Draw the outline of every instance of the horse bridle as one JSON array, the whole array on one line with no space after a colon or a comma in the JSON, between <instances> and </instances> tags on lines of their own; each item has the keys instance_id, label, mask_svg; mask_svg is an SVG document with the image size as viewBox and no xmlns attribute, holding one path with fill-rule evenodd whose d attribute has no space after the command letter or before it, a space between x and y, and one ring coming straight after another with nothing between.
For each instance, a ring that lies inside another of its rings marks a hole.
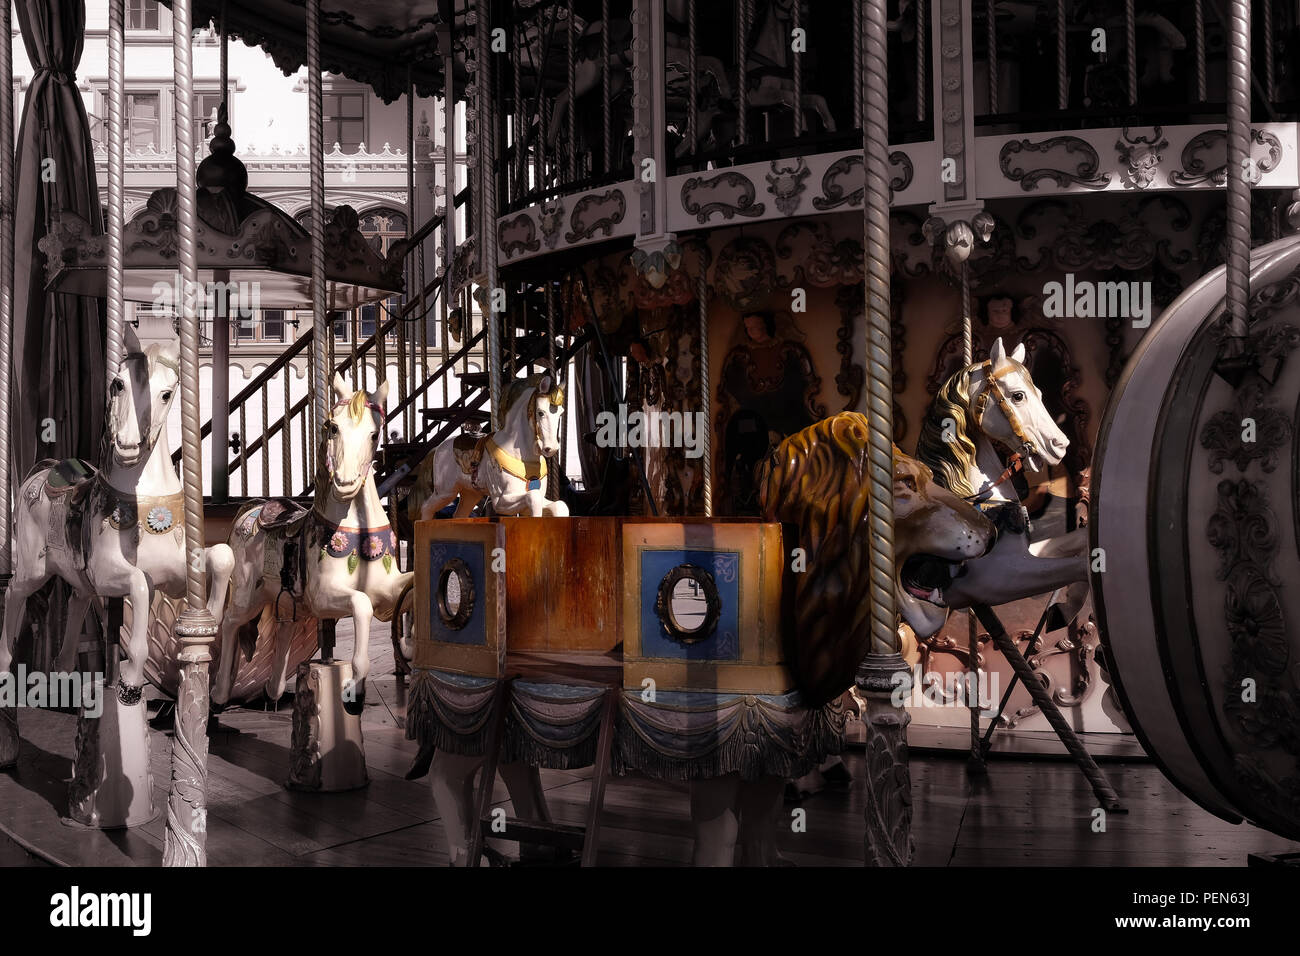
<instances>
[{"instance_id":1,"label":"horse bridle","mask_svg":"<svg viewBox=\"0 0 1300 956\"><path fill-rule=\"evenodd\" d=\"M1003 372L998 372L993 369L993 362L989 360L979 367L987 370L986 379L987 386L976 399L974 410L975 423L982 428L982 420L987 410L990 393L996 401L1016 438L1020 443L1017 454L1026 458L1038 453L1036 443L1028 437L1019 418L1016 414L999 381L1000 377L1016 370L1014 366Z\"/></svg>"},{"instance_id":2,"label":"horse bridle","mask_svg":"<svg viewBox=\"0 0 1300 956\"><path fill-rule=\"evenodd\" d=\"M367 401L364 406L379 415L380 434L382 435L386 417L385 410L373 402ZM332 451L327 451L326 458L327 471L332 483L335 473L335 466ZM331 412L339 408L350 405L352 399L345 399L337 402L333 405ZM363 477L374 468L374 454ZM326 439L328 443L328 433Z\"/></svg>"},{"instance_id":3,"label":"horse bridle","mask_svg":"<svg viewBox=\"0 0 1300 956\"><path fill-rule=\"evenodd\" d=\"M974 404L973 413L976 425L983 429L982 420L987 410L990 394L997 403L1014 435L1020 443L1019 449L1012 454L1006 469L981 492L968 496L967 500L982 501L990 497L994 489L1024 469L1024 458L1037 454L1038 450L1035 442L1028 437L1019 418L1001 386L999 379L1004 375L1015 370L1014 366L1002 373L994 371L993 364L989 359L978 368L987 370L986 378L987 386L978 396Z\"/></svg>"}]
</instances>

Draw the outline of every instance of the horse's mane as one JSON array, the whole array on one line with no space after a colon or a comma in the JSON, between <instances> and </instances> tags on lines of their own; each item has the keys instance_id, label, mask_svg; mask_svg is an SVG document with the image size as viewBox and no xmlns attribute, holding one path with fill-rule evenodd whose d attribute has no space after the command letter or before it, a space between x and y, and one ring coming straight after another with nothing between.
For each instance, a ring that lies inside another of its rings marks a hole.
<instances>
[{"instance_id":1,"label":"horse's mane","mask_svg":"<svg viewBox=\"0 0 1300 956\"><path fill-rule=\"evenodd\" d=\"M540 391L543 378L552 377L549 372L538 372L525 377L513 379L508 385L502 400L502 421L506 418L519 400L531 393ZM558 385L554 385L548 396L552 404L562 405L564 398L563 391Z\"/></svg>"},{"instance_id":2,"label":"horse's mane","mask_svg":"<svg viewBox=\"0 0 1300 956\"><path fill-rule=\"evenodd\" d=\"M935 482L962 498L975 494L976 490L970 485L969 475L975 461L976 447L968 432L974 424L968 420L967 409L970 401L969 382L972 371L978 368L979 363L967 366L947 379L930 404L923 419L916 449L916 458L933 469ZM944 434L952 434L952 439L946 439ZM945 427L950 420L952 424L950 429Z\"/></svg>"},{"instance_id":3,"label":"horse's mane","mask_svg":"<svg viewBox=\"0 0 1300 956\"><path fill-rule=\"evenodd\" d=\"M858 664L872 648L871 602L862 598L869 593L870 535L866 526L870 495L867 446L869 429L866 415L844 411L806 428L784 440L758 469L759 504L766 520L788 522L798 527L799 545L806 552L806 570L796 575L792 625L787 632L793 638L785 650L799 689L809 706L834 698L852 685ZM902 453L894 446L895 468Z\"/></svg>"}]
</instances>

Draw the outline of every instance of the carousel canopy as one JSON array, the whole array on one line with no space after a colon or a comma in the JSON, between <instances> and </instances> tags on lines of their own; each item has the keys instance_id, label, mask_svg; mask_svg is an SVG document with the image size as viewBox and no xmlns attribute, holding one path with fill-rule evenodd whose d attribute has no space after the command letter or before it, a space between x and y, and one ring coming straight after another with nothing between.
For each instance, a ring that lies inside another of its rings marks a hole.
<instances>
[{"instance_id":1,"label":"carousel canopy","mask_svg":"<svg viewBox=\"0 0 1300 956\"><path fill-rule=\"evenodd\" d=\"M437 42L437 32L450 21L465 29L470 0L321 0L321 66L325 71L343 75L371 86L384 102L393 102L407 92L407 66L419 96L438 96L443 88L441 55ZM226 30L249 45L262 47L286 74L294 73L306 63L305 13L304 0L193 0L194 23L221 19L224 8Z\"/></svg>"}]
</instances>

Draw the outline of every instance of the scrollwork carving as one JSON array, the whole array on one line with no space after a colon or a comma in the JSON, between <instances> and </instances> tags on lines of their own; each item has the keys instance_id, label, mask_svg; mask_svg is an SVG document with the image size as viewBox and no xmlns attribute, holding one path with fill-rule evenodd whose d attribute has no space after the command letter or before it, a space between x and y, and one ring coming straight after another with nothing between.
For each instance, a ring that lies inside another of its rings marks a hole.
<instances>
[{"instance_id":1,"label":"scrollwork carving","mask_svg":"<svg viewBox=\"0 0 1300 956\"><path fill-rule=\"evenodd\" d=\"M1076 184L1091 189L1102 189L1110 184L1109 174L1099 175L1100 155L1087 141L1075 136L1055 136L1037 143L1028 139L1012 140L1004 144L999 154L999 167L1006 179L1019 183L1025 192L1033 191L1045 179L1062 189ZM1081 155L1071 170L1045 166L1027 169L1021 158L1023 154L1031 153L1044 155L1061 148L1068 156Z\"/></svg>"}]
</instances>

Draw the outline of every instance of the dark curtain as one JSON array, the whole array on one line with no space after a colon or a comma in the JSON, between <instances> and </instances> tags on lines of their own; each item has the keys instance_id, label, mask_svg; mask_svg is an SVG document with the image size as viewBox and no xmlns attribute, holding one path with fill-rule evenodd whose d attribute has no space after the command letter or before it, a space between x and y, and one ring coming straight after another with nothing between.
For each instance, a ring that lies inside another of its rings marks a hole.
<instances>
[{"instance_id":1,"label":"dark curtain","mask_svg":"<svg viewBox=\"0 0 1300 956\"><path fill-rule=\"evenodd\" d=\"M596 347L591 343L581 349L575 357L573 379L575 426L579 437L578 452L584 488L590 490L600 490L605 477L608 460L614 450L600 447L585 437L597 432L597 414L604 410L616 411L618 399L615 388L603 370Z\"/></svg>"},{"instance_id":2,"label":"dark curtain","mask_svg":"<svg viewBox=\"0 0 1300 956\"><path fill-rule=\"evenodd\" d=\"M106 387L104 368L106 345L102 300L45 292L44 257L37 245L61 210L69 210L84 218L95 232L104 231L87 116L74 78L83 50L85 0L15 0L18 26L34 72L20 122L16 156L15 267L11 434L11 488L16 489L38 459L76 456L96 462L103 427ZM48 660L50 642L39 639L29 658L34 667ZM31 619L45 618L35 599L29 609Z\"/></svg>"}]
</instances>

